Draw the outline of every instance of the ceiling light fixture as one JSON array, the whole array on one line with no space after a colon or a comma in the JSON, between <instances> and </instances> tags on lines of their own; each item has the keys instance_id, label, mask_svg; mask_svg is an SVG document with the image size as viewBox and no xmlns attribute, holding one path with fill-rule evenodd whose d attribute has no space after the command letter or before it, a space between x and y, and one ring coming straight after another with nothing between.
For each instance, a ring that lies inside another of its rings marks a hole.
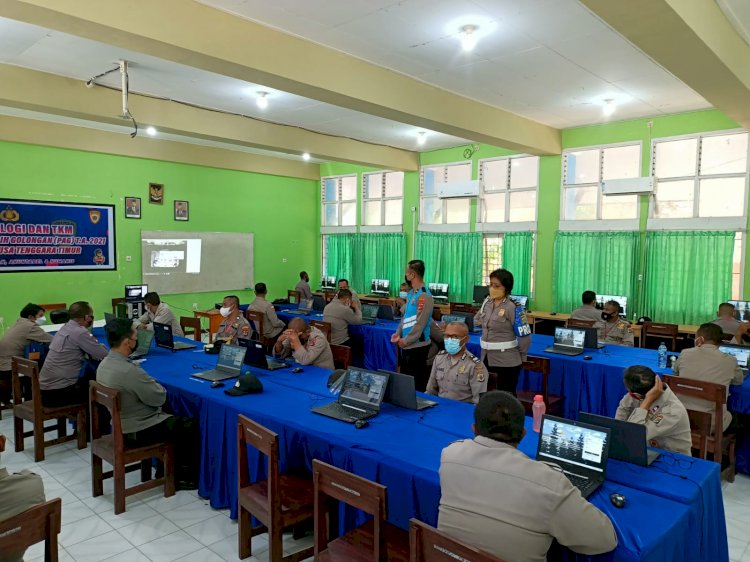
<instances>
[{"instance_id":1,"label":"ceiling light fixture","mask_svg":"<svg viewBox=\"0 0 750 562\"><path fill-rule=\"evenodd\" d=\"M304 161L308 161L311 159L311 155L308 153L306 152L302 154L302 158Z\"/></svg>"},{"instance_id":2,"label":"ceiling light fixture","mask_svg":"<svg viewBox=\"0 0 750 562\"><path fill-rule=\"evenodd\" d=\"M156 128L152 126L150 126L146 128L146 133L150 136L155 136L158 132Z\"/></svg>"},{"instance_id":3,"label":"ceiling light fixture","mask_svg":"<svg viewBox=\"0 0 750 562\"><path fill-rule=\"evenodd\" d=\"M259 109L266 109L268 106L268 92L262 91L257 92L256 103Z\"/></svg>"},{"instance_id":4,"label":"ceiling light fixture","mask_svg":"<svg viewBox=\"0 0 750 562\"><path fill-rule=\"evenodd\" d=\"M462 49L466 52L472 51L475 47L478 41L478 36L477 34L478 26L469 24L471 25L465 25L460 28L460 33Z\"/></svg>"},{"instance_id":5,"label":"ceiling light fixture","mask_svg":"<svg viewBox=\"0 0 750 562\"><path fill-rule=\"evenodd\" d=\"M604 99L604 105L602 110L604 117L608 117L614 114L617 108L616 103L614 99Z\"/></svg>"},{"instance_id":6,"label":"ceiling light fixture","mask_svg":"<svg viewBox=\"0 0 750 562\"><path fill-rule=\"evenodd\" d=\"M421 146L425 144L426 140L426 133L425 131L421 131L419 132L418 133L417 140L417 144Z\"/></svg>"}]
</instances>

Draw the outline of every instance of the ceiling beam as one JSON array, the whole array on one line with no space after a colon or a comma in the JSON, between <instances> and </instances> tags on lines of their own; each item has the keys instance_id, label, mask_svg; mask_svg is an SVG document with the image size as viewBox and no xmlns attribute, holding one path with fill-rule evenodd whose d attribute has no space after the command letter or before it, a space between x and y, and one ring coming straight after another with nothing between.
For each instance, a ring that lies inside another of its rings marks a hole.
<instances>
[{"instance_id":1,"label":"ceiling beam","mask_svg":"<svg viewBox=\"0 0 750 562\"><path fill-rule=\"evenodd\" d=\"M195 138L298 155L307 152L317 159L346 162L387 169L418 171L418 153L400 149L317 133L290 126L274 124L251 118L211 111L169 101L130 93L128 106L138 122L144 125L152 125L162 132ZM15 108L109 124L121 125L130 123L117 117L121 110L121 95L119 91L104 87L86 88L83 81L14 66L0 64L0 105Z\"/></svg>"},{"instance_id":2,"label":"ceiling beam","mask_svg":"<svg viewBox=\"0 0 750 562\"><path fill-rule=\"evenodd\" d=\"M589 9L656 62L746 129L750 129L750 47L734 29L714 0L630 0L623 2L608 0L581 0Z\"/></svg>"},{"instance_id":3,"label":"ceiling beam","mask_svg":"<svg viewBox=\"0 0 750 562\"><path fill-rule=\"evenodd\" d=\"M365 113L426 129L531 154L560 154L561 136L559 130L495 107L447 91L349 55L192 1L178 0L130 0L126 3L110 0L4 0L0 4L0 16L22 21L142 53Z\"/></svg>"}]
</instances>

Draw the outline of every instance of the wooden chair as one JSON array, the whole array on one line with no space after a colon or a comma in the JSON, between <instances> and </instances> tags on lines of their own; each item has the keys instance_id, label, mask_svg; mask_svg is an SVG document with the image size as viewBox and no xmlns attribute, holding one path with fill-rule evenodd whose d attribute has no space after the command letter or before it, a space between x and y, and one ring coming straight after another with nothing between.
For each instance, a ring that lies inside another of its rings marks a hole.
<instances>
[{"instance_id":1,"label":"wooden chair","mask_svg":"<svg viewBox=\"0 0 750 562\"><path fill-rule=\"evenodd\" d=\"M660 341L671 340L671 351L676 351L677 341L679 327L677 324L657 323L648 321L643 323L641 342L641 347L647 347L647 341L649 337L659 339Z\"/></svg>"},{"instance_id":2,"label":"wooden chair","mask_svg":"<svg viewBox=\"0 0 750 562\"><path fill-rule=\"evenodd\" d=\"M164 497L175 496L174 461L174 452L172 444L162 442L140 447L127 447L122 432L120 412L120 392L91 380L89 390L91 414L91 430L92 434L91 451L92 493L95 498L103 494L103 481L107 478L114 477L114 514L118 515L126 511L126 497L164 484ZM125 487L125 473L141 468L141 483L129 488ZM164 477L151 480L151 461L154 457L159 459L164 465ZM111 435L102 435L103 426L100 408L107 408L111 417ZM103 460L112 465L114 470L103 472Z\"/></svg>"},{"instance_id":3,"label":"wooden chair","mask_svg":"<svg viewBox=\"0 0 750 562\"><path fill-rule=\"evenodd\" d=\"M548 381L550 370L550 362L548 358L532 356L527 356L527 360L522 365L522 369L529 371L537 372L541 374L541 389L539 392L525 389L517 391L517 396L523 405L527 413L532 413L533 400L535 395L542 394L546 408L546 413L556 415L562 415L563 409L563 396L550 395L548 391Z\"/></svg>"},{"instance_id":4,"label":"wooden chair","mask_svg":"<svg viewBox=\"0 0 750 562\"><path fill-rule=\"evenodd\" d=\"M662 379L678 397L683 396L702 399L714 403L714 409L713 414L708 414L710 423L706 426L704 412L688 411L691 421L692 446L700 451L701 458L707 459L709 454L712 455L713 460L721 465L723 456L727 456L727 467L720 473L730 482L734 481L736 465L735 449L736 445L736 437L733 433L725 435L722 430L722 426L724 407L727 401L727 387L720 384L707 382L671 375L661 375ZM711 417L713 418L715 429L711 432Z\"/></svg>"},{"instance_id":5,"label":"wooden chair","mask_svg":"<svg viewBox=\"0 0 750 562\"><path fill-rule=\"evenodd\" d=\"M409 557L408 533L386 522L386 487L314 459L313 468L315 527L315 561L329 561L356 562L407 561ZM329 542L327 513L330 499L341 501L372 516L372 520Z\"/></svg>"},{"instance_id":6,"label":"wooden chair","mask_svg":"<svg viewBox=\"0 0 750 562\"><path fill-rule=\"evenodd\" d=\"M328 322L316 320L311 319L308 324L317 328L325 334L328 341L330 345L331 339L331 335L332 327L330 323Z\"/></svg>"},{"instance_id":7,"label":"wooden chair","mask_svg":"<svg viewBox=\"0 0 750 562\"><path fill-rule=\"evenodd\" d=\"M723 333L721 341L726 344L730 344L731 342L734 338L734 334Z\"/></svg>"},{"instance_id":8,"label":"wooden chair","mask_svg":"<svg viewBox=\"0 0 750 562\"><path fill-rule=\"evenodd\" d=\"M505 562L504 560L470 545L453 538L438 530L414 518L410 522L410 562L453 562L460 560L475 562Z\"/></svg>"},{"instance_id":9,"label":"wooden chair","mask_svg":"<svg viewBox=\"0 0 750 562\"><path fill-rule=\"evenodd\" d=\"M462 312L474 314L479 310L471 304L467 303L457 303L455 302L450 304L450 309L451 313L456 312Z\"/></svg>"},{"instance_id":10,"label":"wooden chair","mask_svg":"<svg viewBox=\"0 0 750 562\"><path fill-rule=\"evenodd\" d=\"M352 360L352 349L348 346L334 344L330 344L333 357L334 365L336 369L347 369L350 367Z\"/></svg>"},{"instance_id":11,"label":"wooden chair","mask_svg":"<svg viewBox=\"0 0 750 562\"><path fill-rule=\"evenodd\" d=\"M59 497L28 509L10 518L0 522L0 553L9 555L10 560L16 559L15 554L23 553L28 547L45 540L45 551L44 558L45 562L58 562L58 547L57 536L61 530L61 521L62 501ZM1 558L5 561L5 555Z\"/></svg>"},{"instance_id":12,"label":"wooden chair","mask_svg":"<svg viewBox=\"0 0 750 562\"><path fill-rule=\"evenodd\" d=\"M86 430L87 426L87 405L82 403L53 408L46 408L42 406L38 366L37 362L18 357L12 357L12 378L14 402L13 414L14 418L15 451L20 452L24 450L24 437L34 436L34 456L35 462L42 462L45 457L45 448L73 440L77 440L78 449L85 449L87 440ZM32 388L32 399L23 402L20 375L30 377ZM68 419L76 420L76 431L71 435L67 435L67 428L66 423ZM57 430L57 438L45 441L45 433ZM33 424L33 430L25 432L23 427L24 420ZM46 420L56 420L57 424L53 426L44 426Z\"/></svg>"},{"instance_id":13,"label":"wooden chair","mask_svg":"<svg viewBox=\"0 0 750 562\"><path fill-rule=\"evenodd\" d=\"M592 320L588 320L578 319L569 318L566 322L566 327L571 328L587 328L595 326L596 322Z\"/></svg>"},{"instance_id":14,"label":"wooden chair","mask_svg":"<svg viewBox=\"0 0 750 562\"><path fill-rule=\"evenodd\" d=\"M322 294L325 304L329 303L336 297L337 293L338 292L330 291L324 291Z\"/></svg>"},{"instance_id":15,"label":"wooden chair","mask_svg":"<svg viewBox=\"0 0 750 562\"><path fill-rule=\"evenodd\" d=\"M288 290L287 293L287 297L290 303L294 302L295 303L299 304L301 299L299 291L293 290Z\"/></svg>"},{"instance_id":16,"label":"wooden chair","mask_svg":"<svg viewBox=\"0 0 750 562\"><path fill-rule=\"evenodd\" d=\"M257 335L257 339L267 350L273 343L274 341L264 336L264 314L247 309L245 313L245 317L251 324L251 326Z\"/></svg>"},{"instance_id":17,"label":"wooden chair","mask_svg":"<svg viewBox=\"0 0 750 562\"><path fill-rule=\"evenodd\" d=\"M120 297L118 298L113 298L111 299L112 311L113 314L117 315L117 305L119 304L126 303L125 298Z\"/></svg>"},{"instance_id":18,"label":"wooden chair","mask_svg":"<svg viewBox=\"0 0 750 562\"><path fill-rule=\"evenodd\" d=\"M55 310L67 310L68 308L66 304L64 303L54 303L50 304L40 304L39 306L45 310L48 313Z\"/></svg>"},{"instance_id":19,"label":"wooden chair","mask_svg":"<svg viewBox=\"0 0 750 562\"><path fill-rule=\"evenodd\" d=\"M67 323L70 319L69 313L67 309L57 309L50 312L49 315L50 323L55 324L62 324Z\"/></svg>"},{"instance_id":20,"label":"wooden chair","mask_svg":"<svg viewBox=\"0 0 750 562\"><path fill-rule=\"evenodd\" d=\"M391 308L395 308L396 304L396 300L393 298L379 298L378 300L378 304L381 305L387 305L393 307Z\"/></svg>"},{"instance_id":21,"label":"wooden chair","mask_svg":"<svg viewBox=\"0 0 750 562\"><path fill-rule=\"evenodd\" d=\"M201 342L201 337L202 331L201 326L200 319L196 317L184 316L180 316L179 321L184 334L187 336L192 334L195 340L195 341Z\"/></svg>"},{"instance_id":22,"label":"wooden chair","mask_svg":"<svg viewBox=\"0 0 750 562\"><path fill-rule=\"evenodd\" d=\"M251 537L268 531L269 539L270 562L296 562L310 557L314 551L312 546L283 557L282 533L284 529L306 521L313 517L313 489L312 482L292 475L279 475L279 444L278 435L244 416L239 414L238 431L238 476L239 523L238 554L240 560L251 556ZM251 484L249 478L247 446L252 446L268 458L268 479ZM263 525L252 529L252 517L258 519Z\"/></svg>"}]
</instances>

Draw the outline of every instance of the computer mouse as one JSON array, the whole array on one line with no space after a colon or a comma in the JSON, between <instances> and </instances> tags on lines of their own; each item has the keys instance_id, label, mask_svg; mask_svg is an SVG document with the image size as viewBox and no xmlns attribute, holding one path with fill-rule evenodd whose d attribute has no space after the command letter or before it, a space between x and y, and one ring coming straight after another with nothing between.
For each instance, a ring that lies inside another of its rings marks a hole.
<instances>
[{"instance_id":1,"label":"computer mouse","mask_svg":"<svg viewBox=\"0 0 750 562\"><path fill-rule=\"evenodd\" d=\"M369 424L369 422L365 420L357 420L354 424L355 428L357 429L361 429L366 428Z\"/></svg>"},{"instance_id":2,"label":"computer mouse","mask_svg":"<svg viewBox=\"0 0 750 562\"><path fill-rule=\"evenodd\" d=\"M211 388L216 388L223 387L224 385L224 383L220 381L215 381L211 383Z\"/></svg>"},{"instance_id":3,"label":"computer mouse","mask_svg":"<svg viewBox=\"0 0 750 562\"><path fill-rule=\"evenodd\" d=\"M610 500L613 505L618 508L623 508L627 502L626 498L623 494L617 493L612 493L610 496Z\"/></svg>"},{"instance_id":4,"label":"computer mouse","mask_svg":"<svg viewBox=\"0 0 750 562\"><path fill-rule=\"evenodd\" d=\"M557 315L557 313L555 312L550 312L550 315L555 316L553 315Z\"/></svg>"},{"instance_id":5,"label":"computer mouse","mask_svg":"<svg viewBox=\"0 0 750 562\"><path fill-rule=\"evenodd\" d=\"M586 355L582 358L585 360L592 360L592 356Z\"/></svg>"},{"instance_id":6,"label":"computer mouse","mask_svg":"<svg viewBox=\"0 0 750 562\"><path fill-rule=\"evenodd\" d=\"M296 373L302 373L303 371L304 370L300 367L295 367L297 368L292 369L292 373L298 374Z\"/></svg>"}]
</instances>

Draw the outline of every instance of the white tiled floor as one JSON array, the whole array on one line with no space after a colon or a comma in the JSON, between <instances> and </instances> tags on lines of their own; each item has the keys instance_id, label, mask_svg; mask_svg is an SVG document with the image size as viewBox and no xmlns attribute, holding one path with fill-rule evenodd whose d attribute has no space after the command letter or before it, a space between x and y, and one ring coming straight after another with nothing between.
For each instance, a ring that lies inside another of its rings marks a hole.
<instances>
[{"instance_id":1,"label":"white tiled floor","mask_svg":"<svg viewBox=\"0 0 750 562\"><path fill-rule=\"evenodd\" d=\"M213 510L207 501L199 497L196 491L180 491L172 498L163 498L163 488L158 488L127 498L127 512L118 516L114 515L111 478L105 481L104 496L92 498L89 449L79 451L73 442L46 449L46 460L38 464L33 461L33 445L30 438L25 441L25 452L15 453L12 414L6 410L0 423L0 433L8 438L6 450L0 457L0 466L8 468L9 473L28 468L43 478L47 499L59 497L63 500L62 530L59 536L59 553L61 562L76 561L92 562L102 560L113 562L169 562L177 560L195 562L237 562L237 523L229 518L229 510ZM253 557L246 559L251 562L268 561L268 546L266 534L253 538ZM285 552L295 551L313 544L311 536L295 541L285 534ZM25 562L43 560L43 542L26 551ZM127 474L128 483L139 481L140 472Z\"/></svg>"}]
</instances>

